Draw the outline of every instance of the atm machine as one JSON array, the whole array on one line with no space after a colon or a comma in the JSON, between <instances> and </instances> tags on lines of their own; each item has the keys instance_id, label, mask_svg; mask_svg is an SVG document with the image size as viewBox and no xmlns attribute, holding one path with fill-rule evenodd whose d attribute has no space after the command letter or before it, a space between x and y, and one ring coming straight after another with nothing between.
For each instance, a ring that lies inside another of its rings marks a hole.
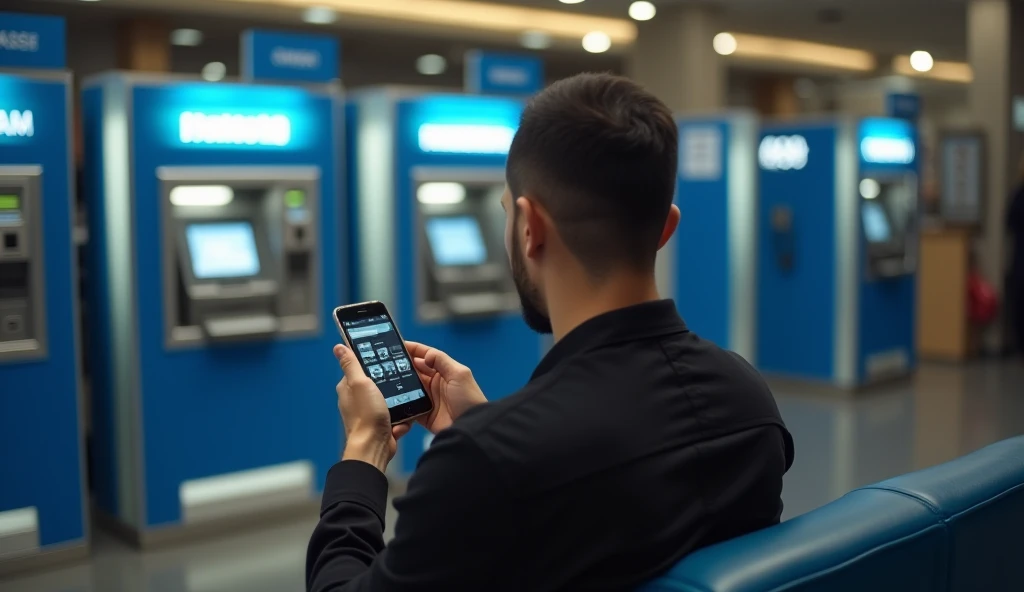
<instances>
[{"instance_id":1,"label":"atm machine","mask_svg":"<svg viewBox=\"0 0 1024 592\"><path fill-rule=\"evenodd\" d=\"M388 306L405 338L439 347L470 368L484 392L491 400L512 393L527 382L542 354L542 340L522 321L519 300L510 272L503 239L505 217L499 201L505 186L504 164L524 103L518 99L457 95L421 95L394 89L371 89L357 94L348 109L354 180L353 223L358 232L355 300L381 300ZM391 464L399 474L411 474L430 436L420 427L400 442L399 462Z\"/></svg>"},{"instance_id":2,"label":"atm machine","mask_svg":"<svg viewBox=\"0 0 1024 592\"><path fill-rule=\"evenodd\" d=\"M757 342L759 368L768 373L827 383L843 388L855 388L911 373L915 365L914 345L918 230L918 188L916 131L910 122L895 119L871 118L766 125L761 131L758 149L760 180Z\"/></svg>"},{"instance_id":3,"label":"atm machine","mask_svg":"<svg viewBox=\"0 0 1024 592\"><path fill-rule=\"evenodd\" d=\"M71 74L61 71L18 74L9 71L0 73L0 573L62 558L69 559L85 557L88 531L86 505L77 288L78 273L72 234L75 203L71 151Z\"/></svg>"},{"instance_id":4,"label":"atm machine","mask_svg":"<svg viewBox=\"0 0 1024 592\"><path fill-rule=\"evenodd\" d=\"M680 225L668 246L659 252L657 269L662 293L673 297L681 315L693 331L727 349L733 350L753 363L755 352L756 218L757 188L756 148L758 128L757 116L751 112L738 110L718 114L678 117L679 145L679 164L675 202L681 211Z\"/></svg>"},{"instance_id":5,"label":"atm machine","mask_svg":"<svg viewBox=\"0 0 1024 592\"><path fill-rule=\"evenodd\" d=\"M128 531L141 546L199 528L203 533L250 521L253 515L272 515L311 508L342 444L333 388L341 375L330 351L338 339L329 311L343 300L345 260L338 184L340 96L335 87L293 87L176 81L109 73L88 82L83 95L91 233L90 264L97 279L89 299L96 326L92 347L97 356L94 393L96 500L102 515Z\"/></svg>"}]
</instances>

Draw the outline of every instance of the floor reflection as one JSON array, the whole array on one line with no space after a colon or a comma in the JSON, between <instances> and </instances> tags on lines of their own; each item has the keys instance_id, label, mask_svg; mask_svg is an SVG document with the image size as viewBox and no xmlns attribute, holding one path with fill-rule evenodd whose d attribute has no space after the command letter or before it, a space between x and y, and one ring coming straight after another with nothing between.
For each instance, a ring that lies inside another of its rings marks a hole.
<instances>
[{"instance_id":1,"label":"floor reflection","mask_svg":"<svg viewBox=\"0 0 1024 592\"><path fill-rule=\"evenodd\" d=\"M851 489L906 472L944 462L1004 438L1024 433L1024 365L1010 362L988 362L965 367L925 365L911 382L890 385L853 396L824 393L811 387L775 387L778 404L796 442L796 460L785 480L786 519L830 502ZM0 590L11 592L299 592L303 590L304 552L314 522L309 521L172 549L140 553L102 533L96 535L91 562L17 579L0 581ZM394 512L389 513L388 532L393 532Z\"/></svg>"}]
</instances>

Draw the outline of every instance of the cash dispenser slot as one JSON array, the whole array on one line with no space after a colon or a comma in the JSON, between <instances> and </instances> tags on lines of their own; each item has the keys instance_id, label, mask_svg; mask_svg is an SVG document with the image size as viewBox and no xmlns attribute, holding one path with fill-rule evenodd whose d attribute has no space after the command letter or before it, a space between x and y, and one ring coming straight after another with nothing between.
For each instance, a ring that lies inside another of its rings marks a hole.
<instances>
[{"instance_id":1,"label":"cash dispenser slot","mask_svg":"<svg viewBox=\"0 0 1024 592\"><path fill-rule=\"evenodd\" d=\"M0 361L45 356L45 320L44 277L40 193L41 168L37 167L0 167Z\"/></svg>"},{"instance_id":2,"label":"cash dispenser slot","mask_svg":"<svg viewBox=\"0 0 1024 592\"><path fill-rule=\"evenodd\" d=\"M448 318L477 318L499 315L518 309L519 303L503 246L504 216L500 202L504 187L504 171L452 170L425 169L414 172L414 184L420 230L420 287L419 316L424 320L440 320Z\"/></svg>"},{"instance_id":3,"label":"cash dispenser slot","mask_svg":"<svg viewBox=\"0 0 1024 592\"><path fill-rule=\"evenodd\" d=\"M317 332L319 327L318 278L314 272L319 243L314 223L317 218L318 196L315 189L319 171L303 167L275 169L160 169L159 175L164 184L165 208L167 250L165 279L167 304L168 345L179 347L190 343L264 341L287 335Z\"/></svg>"},{"instance_id":4,"label":"cash dispenser slot","mask_svg":"<svg viewBox=\"0 0 1024 592\"><path fill-rule=\"evenodd\" d=\"M861 223L865 246L865 274L868 279L880 279L896 277L914 273L917 266L917 223L918 205L916 179L914 175L887 176L883 175L867 175L860 180L860 203Z\"/></svg>"}]
</instances>

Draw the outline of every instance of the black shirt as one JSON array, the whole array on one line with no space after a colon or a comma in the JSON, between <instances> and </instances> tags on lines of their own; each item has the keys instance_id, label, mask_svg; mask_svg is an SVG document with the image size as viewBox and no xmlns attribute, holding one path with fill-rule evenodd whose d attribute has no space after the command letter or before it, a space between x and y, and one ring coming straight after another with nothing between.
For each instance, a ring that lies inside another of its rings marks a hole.
<instances>
[{"instance_id":1,"label":"black shirt","mask_svg":"<svg viewBox=\"0 0 1024 592\"><path fill-rule=\"evenodd\" d=\"M453 591L629 590L655 577L693 550L780 522L782 479L793 460L793 446L769 389L755 370L736 354L725 351L689 332L669 300L619 309L587 321L559 341L541 362L527 385L512 396L471 409L436 437L409 481L407 493L394 502L399 513L394 540L385 548L383 534L388 481L376 468L358 461L341 461L328 473L319 521L306 554L308 590Z\"/></svg>"}]
</instances>

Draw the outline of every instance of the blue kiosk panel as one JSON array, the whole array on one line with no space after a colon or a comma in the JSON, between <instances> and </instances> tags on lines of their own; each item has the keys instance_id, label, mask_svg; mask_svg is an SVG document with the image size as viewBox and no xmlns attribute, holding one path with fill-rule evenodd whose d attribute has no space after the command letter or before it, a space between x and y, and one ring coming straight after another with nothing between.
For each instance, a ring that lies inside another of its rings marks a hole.
<instances>
[{"instance_id":1,"label":"blue kiosk panel","mask_svg":"<svg viewBox=\"0 0 1024 592\"><path fill-rule=\"evenodd\" d=\"M92 157L87 166L94 240L92 258L100 277L90 298L98 327L94 351L107 353L96 373L97 497L101 509L144 534L155 527L182 526L223 516L233 488L247 495L250 510L273 509L275 499L293 502L314 499L341 447L340 425L332 392L340 374L330 352L337 339L329 313L345 292L337 271L345 268L345 238L338 230L346 207L338 199L339 126L335 120L339 105L335 93L284 87L142 81L109 74L85 91L86 134ZM238 263L237 257L199 266L200 244L212 244L210 258L226 248L236 256L249 245L249 271L220 273L226 280L211 285L206 270ZM238 228L250 238L240 242L230 237Z\"/></svg>"},{"instance_id":2,"label":"blue kiosk panel","mask_svg":"<svg viewBox=\"0 0 1024 592\"><path fill-rule=\"evenodd\" d=\"M523 106L522 100L455 95L404 96L386 89L368 92L357 99L355 128L352 133L357 193L360 279L357 300L381 300L388 305L405 338L438 347L473 370L475 377L489 399L497 399L517 390L527 382L541 355L541 339L524 324L507 269L508 264L503 245L504 216L500 203L508 147L515 132ZM445 301L453 303L462 295L436 291L437 268L445 265L436 251L434 257L423 228L425 220L440 216L473 220L486 242L479 267L490 266L501 270L501 284L488 288L500 293L500 309L459 316ZM400 443L400 472L411 474L430 438L420 426ZM419 194L422 184L440 188L462 187L457 198L446 199L443 193Z\"/></svg>"},{"instance_id":3,"label":"blue kiosk panel","mask_svg":"<svg viewBox=\"0 0 1024 592\"><path fill-rule=\"evenodd\" d=\"M85 544L86 531L83 448L81 427L79 327L77 300L77 264L72 240L74 196L70 155L70 75L62 73L34 76L0 74L0 326L0 519L0 539L9 559Z\"/></svg>"},{"instance_id":4,"label":"blue kiosk panel","mask_svg":"<svg viewBox=\"0 0 1024 592\"><path fill-rule=\"evenodd\" d=\"M907 374L913 368L914 290L916 267L917 182L914 131L909 123L895 120L869 119L810 122L768 126L762 131L758 149L761 195L758 217L759 248L758 303L758 366L767 373L833 384L848 389Z\"/></svg>"},{"instance_id":5,"label":"blue kiosk panel","mask_svg":"<svg viewBox=\"0 0 1024 592\"><path fill-rule=\"evenodd\" d=\"M671 246L659 254L659 272L668 274L672 279L667 282L682 316L696 333L753 361L754 355L755 209L757 201L755 147L757 129L754 115L742 111L711 117L682 118L678 120L680 142L679 165L676 200L682 216Z\"/></svg>"}]
</instances>

